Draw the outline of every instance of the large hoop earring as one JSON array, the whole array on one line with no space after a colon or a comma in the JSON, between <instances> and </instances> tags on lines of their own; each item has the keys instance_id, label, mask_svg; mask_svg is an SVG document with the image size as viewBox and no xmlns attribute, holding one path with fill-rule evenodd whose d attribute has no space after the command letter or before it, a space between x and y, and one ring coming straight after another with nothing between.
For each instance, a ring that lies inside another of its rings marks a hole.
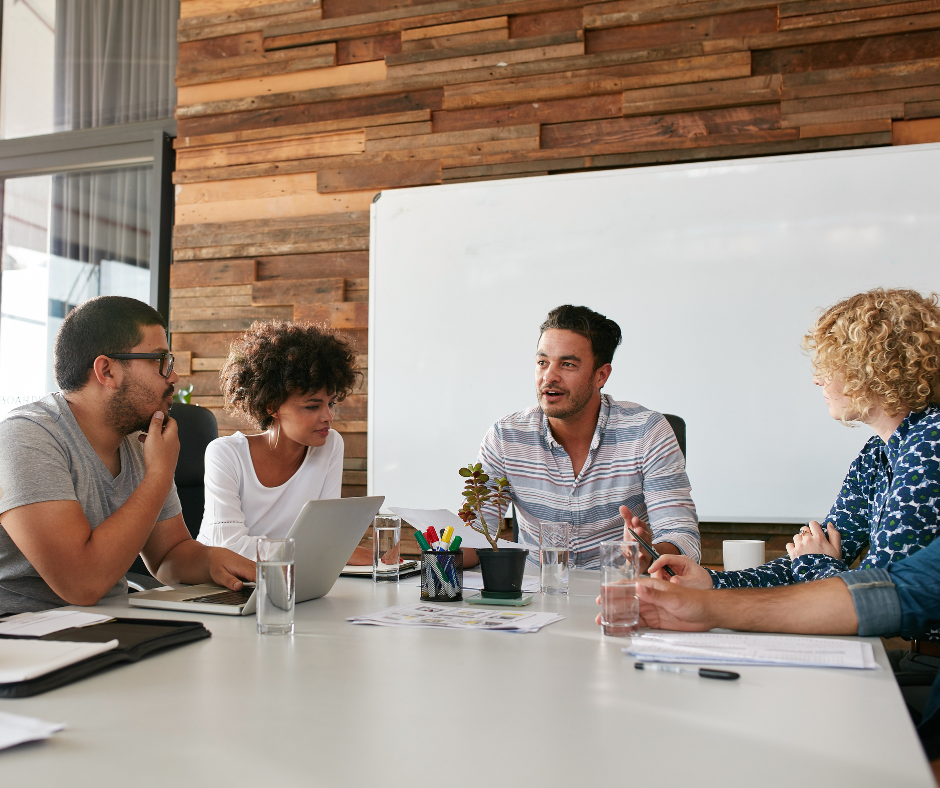
<instances>
[{"instance_id":1,"label":"large hoop earring","mask_svg":"<svg viewBox=\"0 0 940 788\"><path fill-rule=\"evenodd\" d=\"M276 450L279 441L280 429L280 424L278 419L277 424L276 439L272 448L270 441L270 435L269 438L269 447L272 451Z\"/></svg>"}]
</instances>

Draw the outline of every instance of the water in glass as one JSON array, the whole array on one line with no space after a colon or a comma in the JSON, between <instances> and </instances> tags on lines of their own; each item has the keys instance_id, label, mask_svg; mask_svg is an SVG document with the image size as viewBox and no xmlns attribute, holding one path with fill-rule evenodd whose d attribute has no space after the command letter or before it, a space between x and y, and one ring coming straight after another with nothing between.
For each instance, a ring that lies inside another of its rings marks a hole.
<instances>
[{"instance_id":1,"label":"water in glass","mask_svg":"<svg viewBox=\"0 0 940 788\"><path fill-rule=\"evenodd\" d=\"M399 578L401 521L398 515L380 513L373 520L373 582L398 582Z\"/></svg>"},{"instance_id":2,"label":"water in glass","mask_svg":"<svg viewBox=\"0 0 940 788\"><path fill-rule=\"evenodd\" d=\"M636 633L639 616L639 603L636 594L636 583L623 580L617 580L609 583L602 583L601 588L602 618L603 634L611 636L626 636Z\"/></svg>"},{"instance_id":3,"label":"water in glass","mask_svg":"<svg viewBox=\"0 0 940 788\"><path fill-rule=\"evenodd\" d=\"M639 563L639 548L636 542L602 542L599 547L599 554L601 589L601 624L605 635L621 637L636 634L639 618L639 605L636 593Z\"/></svg>"},{"instance_id":4,"label":"water in glass","mask_svg":"<svg viewBox=\"0 0 940 788\"><path fill-rule=\"evenodd\" d=\"M567 594L569 586L569 550L541 547L540 554L541 577L540 581L542 593L551 595L558 594Z\"/></svg>"},{"instance_id":5,"label":"water in glass","mask_svg":"<svg viewBox=\"0 0 940 788\"><path fill-rule=\"evenodd\" d=\"M565 522L539 522L540 576L541 593L551 595L567 595L569 586L570 524Z\"/></svg>"},{"instance_id":6,"label":"water in glass","mask_svg":"<svg viewBox=\"0 0 940 788\"><path fill-rule=\"evenodd\" d=\"M294 562L257 562L257 615L258 633L263 634L292 634L294 629L294 609L295 601L294 578Z\"/></svg>"}]
</instances>

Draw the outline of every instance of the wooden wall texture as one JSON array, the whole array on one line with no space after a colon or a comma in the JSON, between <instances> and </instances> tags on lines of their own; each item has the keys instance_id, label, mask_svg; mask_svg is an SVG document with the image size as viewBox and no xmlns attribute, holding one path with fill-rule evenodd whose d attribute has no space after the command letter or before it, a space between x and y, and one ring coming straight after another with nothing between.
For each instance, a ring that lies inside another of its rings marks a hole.
<instances>
[{"instance_id":1,"label":"wooden wall texture","mask_svg":"<svg viewBox=\"0 0 940 788\"><path fill-rule=\"evenodd\" d=\"M368 208L375 193L386 188L687 161L940 141L940 0L829 0L785 2L758 0L628 0L591 4L569 0L286 0L182 0L179 39L176 203L171 301L172 343L196 402L214 409L225 434L244 426L222 412L217 372L231 339L257 318L303 318L329 322L352 335L367 366ZM346 440L345 495L365 495L366 388L339 405L336 426Z\"/></svg>"}]
</instances>

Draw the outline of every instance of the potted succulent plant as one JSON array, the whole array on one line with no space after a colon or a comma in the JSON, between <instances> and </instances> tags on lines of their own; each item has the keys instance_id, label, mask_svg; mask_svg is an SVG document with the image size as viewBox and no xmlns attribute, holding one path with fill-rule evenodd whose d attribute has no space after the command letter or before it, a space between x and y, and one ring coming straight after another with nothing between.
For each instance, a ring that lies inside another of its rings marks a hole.
<instances>
[{"instance_id":1,"label":"potted succulent plant","mask_svg":"<svg viewBox=\"0 0 940 788\"><path fill-rule=\"evenodd\" d=\"M465 480L462 494L466 501L457 513L466 525L485 536L491 547L476 549L480 562L484 588L481 594L485 597L510 599L522 597L522 582L528 550L520 548L498 547L498 533L504 509L508 509L510 484L506 478L499 478L491 481L489 475L483 472L480 463L471 463L457 471ZM492 527L486 522L483 512L485 506L496 506L497 520Z\"/></svg>"}]
</instances>

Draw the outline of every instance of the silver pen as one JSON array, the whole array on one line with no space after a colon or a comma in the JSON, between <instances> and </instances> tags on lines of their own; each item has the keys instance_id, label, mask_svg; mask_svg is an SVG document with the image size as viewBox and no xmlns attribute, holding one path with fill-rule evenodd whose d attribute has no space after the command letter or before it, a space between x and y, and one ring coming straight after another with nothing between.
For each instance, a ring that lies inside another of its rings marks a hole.
<instances>
[{"instance_id":1,"label":"silver pen","mask_svg":"<svg viewBox=\"0 0 940 788\"><path fill-rule=\"evenodd\" d=\"M720 670L716 670L705 668L689 668L669 663L637 662L633 665L636 669L645 670L678 673L696 674L703 678L708 678L724 680L734 680L739 678L740 674L735 672Z\"/></svg>"}]
</instances>

